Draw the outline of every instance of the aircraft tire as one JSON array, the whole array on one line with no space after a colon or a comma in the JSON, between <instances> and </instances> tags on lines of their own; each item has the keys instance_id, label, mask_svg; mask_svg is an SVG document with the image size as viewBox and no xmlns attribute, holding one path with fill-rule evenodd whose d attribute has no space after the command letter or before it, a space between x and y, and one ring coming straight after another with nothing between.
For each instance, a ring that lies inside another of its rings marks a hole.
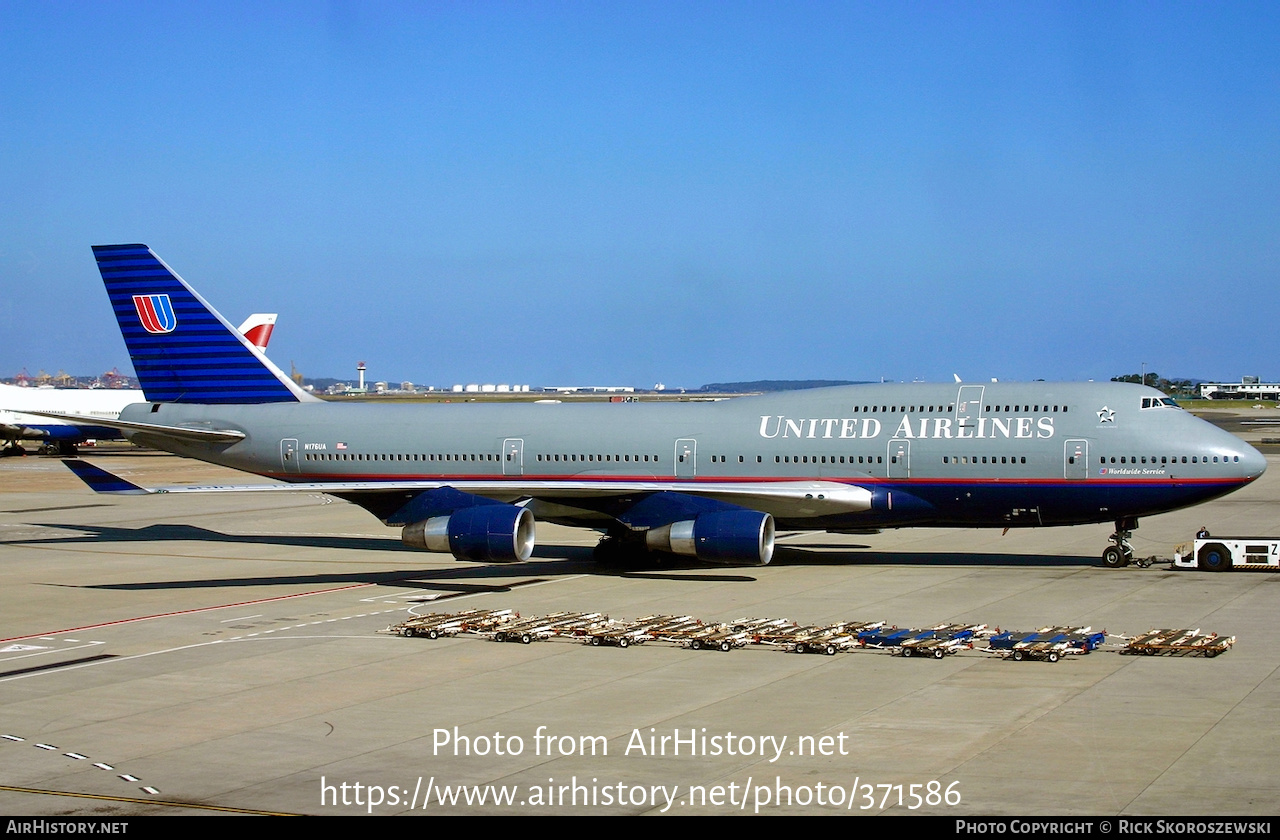
<instances>
[{"instance_id":1,"label":"aircraft tire","mask_svg":"<svg viewBox=\"0 0 1280 840\"><path fill-rule=\"evenodd\" d=\"M1197 557L1198 565L1201 570L1218 572L1231 570L1232 566L1231 555L1224 545L1217 543L1208 543L1201 548Z\"/></svg>"},{"instance_id":2,"label":"aircraft tire","mask_svg":"<svg viewBox=\"0 0 1280 840\"><path fill-rule=\"evenodd\" d=\"M1122 568L1128 565L1129 561L1128 555L1117 546L1110 546L1102 553L1102 561L1103 565L1109 568Z\"/></svg>"}]
</instances>

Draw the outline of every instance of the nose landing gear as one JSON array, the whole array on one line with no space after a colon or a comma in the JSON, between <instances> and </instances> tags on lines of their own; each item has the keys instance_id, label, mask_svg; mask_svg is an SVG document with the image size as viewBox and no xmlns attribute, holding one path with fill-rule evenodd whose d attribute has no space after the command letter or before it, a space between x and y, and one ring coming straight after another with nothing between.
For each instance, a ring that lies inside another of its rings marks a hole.
<instances>
[{"instance_id":1,"label":"nose landing gear","mask_svg":"<svg viewBox=\"0 0 1280 840\"><path fill-rule=\"evenodd\" d=\"M1116 530L1109 538L1113 545L1107 547L1102 554L1102 564L1110 568L1121 568L1127 566L1133 558L1133 549L1127 540L1132 536L1132 531L1137 529L1138 523L1136 518L1125 518L1116 520L1115 525Z\"/></svg>"}]
</instances>

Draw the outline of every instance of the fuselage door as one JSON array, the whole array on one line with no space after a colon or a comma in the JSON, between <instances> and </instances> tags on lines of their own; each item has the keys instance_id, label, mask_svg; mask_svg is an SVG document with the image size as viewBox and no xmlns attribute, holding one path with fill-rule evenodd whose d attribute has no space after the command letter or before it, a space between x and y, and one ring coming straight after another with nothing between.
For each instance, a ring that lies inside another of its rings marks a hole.
<instances>
[{"instance_id":1,"label":"fuselage door","mask_svg":"<svg viewBox=\"0 0 1280 840\"><path fill-rule=\"evenodd\" d=\"M978 425L978 418L982 416L982 403L985 386L969 385L959 387L955 409L955 415L957 430L965 428L976 429ZM957 431L957 437L972 437L976 432L965 435L961 432Z\"/></svg>"},{"instance_id":2,"label":"fuselage door","mask_svg":"<svg viewBox=\"0 0 1280 840\"><path fill-rule=\"evenodd\" d=\"M696 475L696 439L678 439L675 444L675 478L693 479Z\"/></svg>"},{"instance_id":3,"label":"fuselage door","mask_svg":"<svg viewBox=\"0 0 1280 840\"><path fill-rule=\"evenodd\" d=\"M1068 479L1079 480L1088 478L1088 441L1080 439L1071 439L1064 442L1064 477Z\"/></svg>"},{"instance_id":4,"label":"fuselage door","mask_svg":"<svg viewBox=\"0 0 1280 840\"><path fill-rule=\"evenodd\" d=\"M910 477L909 460L910 439L894 439L889 441L888 448L888 469L887 474L889 478L896 478L905 479Z\"/></svg>"},{"instance_id":5,"label":"fuselage door","mask_svg":"<svg viewBox=\"0 0 1280 840\"><path fill-rule=\"evenodd\" d=\"M503 443L503 475L510 476L523 476L523 439L505 439Z\"/></svg>"},{"instance_id":6,"label":"fuselage door","mask_svg":"<svg viewBox=\"0 0 1280 840\"><path fill-rule=\"evenodd\" d=\"M299 473L301 470L299 460L299 448L297 439L282 439L280 443L280 451L281 465L284 472L291 473Z\"/></svg>"}]
</instances>

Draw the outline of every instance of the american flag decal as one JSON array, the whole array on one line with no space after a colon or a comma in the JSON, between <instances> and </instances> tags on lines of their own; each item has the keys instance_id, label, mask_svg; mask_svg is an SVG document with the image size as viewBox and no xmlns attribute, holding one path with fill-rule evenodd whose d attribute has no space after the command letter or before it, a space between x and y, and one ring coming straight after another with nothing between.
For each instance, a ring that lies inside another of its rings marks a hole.
<instances>
[{"instance_id":1,"label":"american flag decal","mask_svg":"<svg viewBox=\"0 0 1280 840\"><path fill-rule=\"evenodd\" d=\"M176 317L168 294L154 294L152 295L133 295L132 299L141 324L148 333L155 334L164 334L172 332L176 326Z\"/></svg>"}]
</instances>

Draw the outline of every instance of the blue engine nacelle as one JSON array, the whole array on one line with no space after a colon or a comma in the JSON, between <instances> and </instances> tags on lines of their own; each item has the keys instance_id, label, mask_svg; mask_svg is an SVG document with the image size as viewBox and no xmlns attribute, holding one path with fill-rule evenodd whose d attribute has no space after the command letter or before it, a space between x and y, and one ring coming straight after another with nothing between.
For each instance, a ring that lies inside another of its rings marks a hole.
<instances>
[{"instance_id":1,"label":"blue engine nacelle","mask_svg":"<svg viewBox=\"0 0 1280 840\"><path fill-rule=\"evenodd\" d=\"M703 562L728 565L767 565L771 560L774 547L775 526L771 514L742 509L705 512L690 520L685 520L650 529L646 533L646 544L649 549L696 557Z\"/></svg>"},{"instance_id":2,"label":"blue engine nacelle","mask_svg":"<svg viewBox=\"0 0 1280 840\"><path fill-rule=\"evenodd\" d=\"M518 562L530 559L535 543L535 524L532 512L524 508L506 504L486 504L457 510L450 514L434 517L405 525L402 531L402 543L414 548L451 553L456 559L483 562Z\"/></svg>"}]
</instances>

